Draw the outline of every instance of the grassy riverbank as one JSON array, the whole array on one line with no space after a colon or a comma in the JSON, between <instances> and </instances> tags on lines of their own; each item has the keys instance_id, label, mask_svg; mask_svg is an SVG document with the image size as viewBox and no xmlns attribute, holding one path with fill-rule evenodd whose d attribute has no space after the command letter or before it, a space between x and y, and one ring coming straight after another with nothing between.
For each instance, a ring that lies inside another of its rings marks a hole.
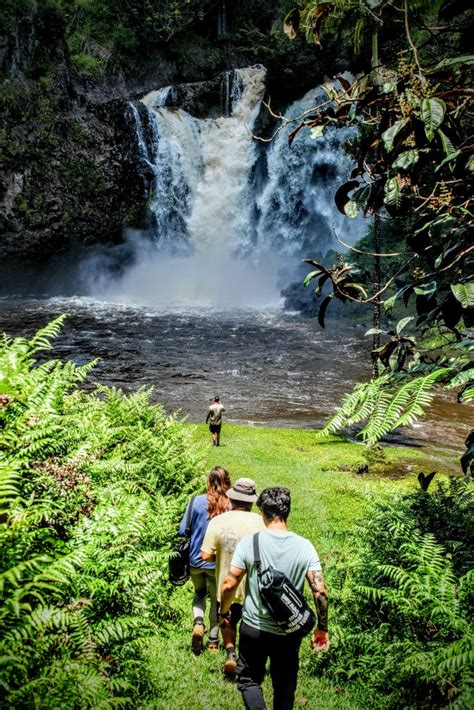
<instances>
[{"instance_id":1,"label":"grassy riverbank","mask_svg":"<svg viewBox=\"0 0 474 710\"><path fill-rule=\"evenodd\" d=\"M291 488L293 504L289 527L313 541L321 558L330 588L332 567L350 555L351 533L372 497L379 497L393 492L414 490L417 486L416 473L433 469L425 454L413 449L385 449L376 462L368 462L362 446L334 437L318 443L312 431L247 427L234 425L224 425L221 448L212 448L206 426L195 426L195 439L202 446L207 469L220 464L229 469L233 480L245 475L255 479L259 490L270 485L283 485ZM212 656L207 653L196 659L189 651L191 614L190 610L191 588L189 584L175 595L174 603L181 620L160 639L154 640L149 650L151 664L154 669L155 697L146 707L158 710L169 708L196 710L216 706L223 710L233 710L241 706L239 694L234 685L223 680L221 669L224 655ZM301 656L301 669L297 694L297 704L310 708L358 709L384 707L384 697L367 697L361 687L337 688L309 672L314 660L305 640ZM271 698L270 686L267 680L267 700ZM358 474L368 464L368 473Z\"/></svg>"}]
</instances>

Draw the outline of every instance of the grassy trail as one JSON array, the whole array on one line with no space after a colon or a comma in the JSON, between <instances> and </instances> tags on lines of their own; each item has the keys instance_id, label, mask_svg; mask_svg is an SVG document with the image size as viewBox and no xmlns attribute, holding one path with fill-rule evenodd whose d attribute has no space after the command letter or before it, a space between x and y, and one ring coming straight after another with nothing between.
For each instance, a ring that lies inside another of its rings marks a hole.
<instances>
[{"instance_id":1,"label":"grassy trail","mask_svg":"<svg viewBox=\"0 0 474 710\"><path fill-rule=\"evenodd\" d=\"M312 540L319 554L330 588L331 566L349 553L350 536L355 523L362 515L371 496L413 488L417 485L414 471L423 470L424 457L419 451L390 449L387 453L392 464L384 464L387 472L359 475L354 471L366 462L362 446L334 437L318 444L312 431L304 430L272 429L224 425L220 448L212 448L206 426L194 427L196 440L203 448L207 470L219 464L229 469L233 481L245 475L255 479L259 490L270 485L285 485L292 491L292 512L288 521L292 530ZM213 656L207 652L196 659L190 652L191 604L191 584L176 593L173 604L183 620L150 644L149 653L156 690L154 697L146 706L147 710L203 710L214 707L224 710L244 708L235 685L223 679L221 669L224 657L222 651ZM354 710L384 707L384 698L366 697L362 688L336 688L312 674L313 657L306 638L302 644L301 663L297 693L297 705L312 709ZM395 480L388 478L388 472L400 469L402 461L413 465L413 472ZM271 686L267 679L265 687L267 702L271 708Z\"/></svg>"}]
</instances>

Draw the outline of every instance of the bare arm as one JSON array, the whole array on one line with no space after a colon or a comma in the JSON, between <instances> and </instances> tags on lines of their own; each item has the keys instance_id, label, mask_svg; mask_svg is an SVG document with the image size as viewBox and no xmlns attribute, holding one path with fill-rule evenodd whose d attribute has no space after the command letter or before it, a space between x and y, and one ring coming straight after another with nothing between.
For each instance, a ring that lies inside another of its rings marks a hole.
<instances>
[{"instance_id":1,"label":"bare arm","mask_svg":"<svg viewBox=\"0 0 474 710\"><path fill-rule=\"evenodd\" d=\"M201 556L204 562L214 562L216 558L215 555L204 551L205 550L201 550Z\"/></svg>"},{"instance_id":2,"label":"bare arm","mask_svg":"<svg viewBox=\"0 0 474 710\"><path fill-rule=\"evenodd\" d=\"M306 578L311 589L315 604L318 622L317 627L313 634L311 642L314 650L324 650L329 647L328 626L328 594L326 589L322 572L311 570L307 572Z\"/></svg>"},{"instance_id":3,"label":"bare arm","mask_svg":"<svg viewBox=\"0 0 474 710\"><path fill-rule=\"evenodd\" d=\"M223 615L228 611L231 605L237 588L240 582L243 578L247 570L231 566L225 578L221 588L220 614Z\"/></svg>"}]
</instances>

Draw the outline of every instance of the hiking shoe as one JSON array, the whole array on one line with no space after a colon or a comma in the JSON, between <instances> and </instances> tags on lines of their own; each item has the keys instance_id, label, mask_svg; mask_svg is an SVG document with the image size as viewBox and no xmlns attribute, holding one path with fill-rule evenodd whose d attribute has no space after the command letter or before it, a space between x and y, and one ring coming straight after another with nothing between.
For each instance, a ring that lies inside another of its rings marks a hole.
<instances>
[{"instance_id":1,"label":"hiking shoe","mask_svg":"<svg viewBox=\"0 0 474 710\"><path fill-rule=\"evenodd\" d=\"M195 621L193 626L191 646L192 646L192 650L195 655L199 655L203 650L203 639L205 631L204 625L202 621Z\"/></svg>"},{"instance_id":2,"label":"hiking shoe","mask_svg":"<svg viewBox=\"0 0 474 710\"><path fill-rule=\"evenodd\" d=\"M234 652L228 654L225 662L223 671L225 676L229 678L235 678L237 664L236 655Z\"/></svg>"},{"instance_id":3,"label":"hiking shoe","mask_svg":"<svg viewBox=\"0 0 474 710\"><path fill-rule=\"evenodd\" d=\"M210 639L209 638L207 647L209 651L213 652L217 652L219 649L219 644L218 639Z\"/></svg>"}]
</instances>

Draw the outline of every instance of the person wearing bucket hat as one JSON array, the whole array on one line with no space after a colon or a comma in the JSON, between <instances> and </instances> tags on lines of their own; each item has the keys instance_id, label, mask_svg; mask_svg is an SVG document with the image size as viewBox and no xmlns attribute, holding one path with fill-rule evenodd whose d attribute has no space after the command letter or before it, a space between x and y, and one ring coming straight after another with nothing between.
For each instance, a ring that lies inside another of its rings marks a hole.
<instances>
[{"instance_id":1,"label":"person wearing bucket hat","mask_svg":"<svg viewBox=\"0 0 474 710\"><path fill-rule=\"evenodd\" d=\"M242 538L264 529L264 525L261 516L251 511L253 503L257 501L256 483L250 478L240 478L235 483L226 493L231 502L231 510L215 517L209 524L201 547L202 559L206 562L211 562L215 560L217 588L219 591L228 572L235 548ZM242 610L245 594L245 585L243 584L237 588L231 609L231 614L219 615L222 637L226 652L226 658L224 666L224 674L232 678L235 674L237 662L235 650L238 624L242 615ZM218 606L220 597L218 593Z\"/></svg>"}]
</instances>

